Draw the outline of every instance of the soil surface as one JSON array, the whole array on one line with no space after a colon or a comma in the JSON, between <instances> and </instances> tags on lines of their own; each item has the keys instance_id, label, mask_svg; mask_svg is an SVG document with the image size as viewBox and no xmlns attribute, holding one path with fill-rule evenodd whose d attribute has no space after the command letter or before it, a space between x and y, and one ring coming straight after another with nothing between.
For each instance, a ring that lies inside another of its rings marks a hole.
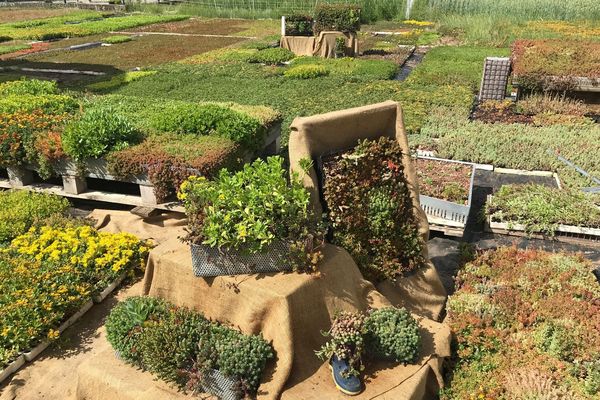
<instances>
[{"instance_id":1,"label":"soil surface","mask_svg":"<svg viewBox=\"0 0 600 400\"><path fill-rule=\"evenodd\" d=\"M189 36L142 35L134 37L132 41L108 46L103 46L80 50L66 50L33 55L26 58L29 62L72 63L110 66L118 69L127 70L137 67L144 67L161 64L182 59L187 57L234 44L242 39L217 37L213 38ZM93 38L88 37L88 41L94 41Z\"/></svg>"},{"instance_id":2,"label":"soil surface","mask_svg":"<svg viewBox=\"0 0 600 400\"><path fill-rule=\"evenodd\" d=\"M471 166L463 164L418 158L415 163L419 186L420 194L464 205L468 204L468 200L472 170Z\"/></svg>"},{"instance_id":3,"label":"soil surface","mask_svg":"<svg viewBox=\"0 0 600 400\"><path fill-rule=\"evenodd\" d=\"M37 8L33 9L7 8L2 7L0 10L0 23L6 23L27 20L60 16L82 11L76 8L61 8L53 9Z\"/></svg>"},{"instance_id":4,"label":"soil surface","mask_svg":"<svg viewBox=\"0 0 600 400\"><path fill-rule=\"evenodd\" d=\"M225 35L233 35L248 29L252 25L252 21L248 20L234 19L213 19L207 20L192 18L189 20L149 25L125 30L131 32L154 32L171 33L194 34Z\"/></svg>"}]
</instances>

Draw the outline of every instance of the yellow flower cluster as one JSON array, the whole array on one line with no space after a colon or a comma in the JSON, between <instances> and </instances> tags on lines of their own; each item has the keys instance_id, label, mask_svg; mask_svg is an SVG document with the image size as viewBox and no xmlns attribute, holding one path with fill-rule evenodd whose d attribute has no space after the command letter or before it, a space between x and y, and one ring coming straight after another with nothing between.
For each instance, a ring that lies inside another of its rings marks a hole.
<instances>
[{"instance_id":1,"label":"yellow flower cluster","mask_svg":"<svg viewBox=\"0 0 600 400\"><path fill-rule=\"evenodd\" d=\"M434 22L427 21L409 20L405 20L401 22L403 23L403 24L419 26L433 26L434 24Z\"/></svg>"},{"instance_id":2,"label":"yellow flower cluster","mask_svg":"<svg viewBox=\"0 0 600 400\"><path fill-rule=\"evenodd\" d=\"M564 21L529 21L526 26L526 30L536 33L547 31L553 32L565 37L575 39L587 39L591 38L594 39L600 37L600 27L583 23L577 23L577 24Z\"/></svg>"},{"instance_id":3,"label":"yellow flower cluster","mask_svg":"<svg viewBox=\"0 0 600 400\"><path fill-rule=\"evenodd\" d=\"M133 235L126 233L115 234L100 232L87 225L69 228L33 228L26 233L14 239L9 246L0 250L0 328L0 370L8 360L9 356L28 349L45 337L52 341L60 335L56 327L90 298L91 293L102 290L122 273L144 263L149 247Z\"/></svg>"}]
</instances>

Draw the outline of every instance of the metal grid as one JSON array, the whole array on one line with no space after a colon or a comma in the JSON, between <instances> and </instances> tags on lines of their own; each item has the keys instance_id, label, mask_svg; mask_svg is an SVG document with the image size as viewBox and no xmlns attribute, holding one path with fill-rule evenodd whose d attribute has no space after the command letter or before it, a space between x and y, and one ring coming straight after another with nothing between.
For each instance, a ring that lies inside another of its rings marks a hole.
<instances>
[{"instance_id":1,"label":"metal grid","mask_svg":"<svg viewBox=\"0 0 600 400\"><path fill-rule=\"evenodd\" d=\"M210 277L219 276L290 271L292 268L287 260L289 252L289 246L282 242L278 241L268 246L266 250L262 253L252 254L243 250L229 249L223 250L203 245L191 244L192 264L195 275L201 277Z\"/></svg>"},{"instance_id":2,"label":"metal grid","mask_svg":"<svg viewBox=\"0 0 600 400\"><path fill-rule=\"evenodd\" d=\"M479 94L478 101L493 100L503 100L505 97L507 84L511 66L510 58L500 57L487 57L484 63L483 74Z\"/></svg>"},{"instance_id":3,"label":"metal grid","mask_svg":"<svg viewBox=\"0 0 600 400\"><path fill-rule=\"evenodd\" d=\"M239 386L235 379L223 375L220 371L211 368L204 377L202 385L204 391L217 397L221 400L239 400L242 398L237 388Z\"/></svg>"}]
</instances>

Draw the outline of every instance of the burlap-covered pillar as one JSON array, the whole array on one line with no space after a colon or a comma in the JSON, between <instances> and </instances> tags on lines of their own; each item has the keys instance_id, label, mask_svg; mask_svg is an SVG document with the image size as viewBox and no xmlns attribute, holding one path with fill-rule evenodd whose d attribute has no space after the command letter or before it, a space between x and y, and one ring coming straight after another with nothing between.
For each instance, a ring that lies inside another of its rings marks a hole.
<instances>
[{"instance_id":1,"label":"burlap-covered pillar","mask_svg":"<svg viewBox=\"0 0 600 400\"><path fill-rule=\"evenodd\" d=\"M359 51L358 39L356 33L357 32L324 31L319 33L319 34L315 41L314 46L313 55L325 58L334 58L336 53L336 39L341 36L345 41L345 56L354 56L358 55Z\"/></svg>"},{"instance_id":2,"label":"burlap-covered pillar","mask_svg":"<svg viewBox=\"0 0 600 400\"><path fill-rule=\"evenodd\" d=\"M324 154L347 149L354 146L362 139L373 139L383 136L396 138L403 152L403 165L412 199L414 212L418 220L418 229L424 241L428 241L429 229L426 215L420 206L416 172L411 157L403 121L402 109L397 102L388 101L380 103L307 117L296 118L292 123L289 144L290 169L292 173L297 173L304 185L310 192L312 205L319 216L323 209L320 201L318 179L314 166L305 172L301 166L301 159L315 159ZM377 286L378 290L386 296L394 305L404 306L413 312L436 320L440 318L444 308L446 297L446 292L436 271L432 264L429 262L415 272L399 278L394 282L383 282ZM426 246L423 246L423 257L428 260Z\"/></svg>"}]
</instances>

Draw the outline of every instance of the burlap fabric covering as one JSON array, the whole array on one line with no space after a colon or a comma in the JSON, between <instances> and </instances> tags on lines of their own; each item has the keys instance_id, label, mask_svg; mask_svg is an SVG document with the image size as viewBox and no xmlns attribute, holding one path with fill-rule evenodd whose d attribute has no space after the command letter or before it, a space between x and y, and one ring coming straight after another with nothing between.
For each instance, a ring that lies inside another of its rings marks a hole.
<instances>
[{"instance_id":1,"label":"burlap fabric covering","mask_svg":"<svg viewBox=\"0 0 600 400\"><path fill-rule=\"evenodd\" d=\"M422 328L423 345L417 363L407 366L381 362L369 362L365 377L366 388L356 399L433 399L442 383L441 360L450 354L450 333L448 327L433 320L441 313L443 289L432 265L427 265L421 272L383 287L395 296L384 295L363 278L356 264L344 249L326 244L319 274L277 273L203 279L193 276L190 249L177 238L184 233L180 221L172 223L154 218L144 221L117 213L107 216L95 215L106 222L102 229L128 231L152 238L160 244L151 251L143 283L143 294L162 297L176 304L194 308L208 317L238 328L248 334L261 334L275 347L276 359L268 364L258 394L258 399L340 399L347 398L334 387L328 367L313 354L327 340L319 333L328 329L337 310L363 311L370 307L377 308L392 304L403 304L413 311ZM366 134L374 138L377 134L397 135L404 148L408 148L403 131L397 132L396 125L402 126L400 110L396 103L388 102L369 107L295 120L290 141L290 158L293 170L298 171L297 162L305 156L347 147ZM99 356L84 363L78 369L77 398L81 400L106 399L176 399L190 396L153 381L152 376L125 365L115 357L109 345ZM312 171L302 178L312 193L316 190L316 174ZM364 124L343 119L348 115L363 116L370 122ZM414 170L407 157L407 170L410 182L415 183ZM427 226L421 221L421 234L427 235ZM341 116L344 123L336 122L335 114ZM322 132L329 132L325 139L319 139ZM421 210L416 200L415 211ZM327 122L322 128L318 121ZM160 228L170 224L170 229Z\"/></svg>"},{"instance_id":2,"label":"burlap fabric covering","mask_svg":"<svg viewBox=\"0 0 600 400\"><path fill-rule=\"evenodd\" d=\"M280 40L280 46L293 52L297 56L312 56L315 46L316 37L312 36L282 36Z\"/></svg>"},{"instance_id":3,"label":"burlap fabric covering","mask_svg":"<svg viewBox=\"0 0 600 400\"><path fill-rule=\"evenodd\" d=\"M427 216L420 206L416 173L412 160L404 127L402 110L398 103L391 101L303 118L296 118L291 125L289 148L291 171L298 174L306 188L310 191L312 204L318 215L323 211L319 198L317 173L314 167L307 173L300 167L300 159L313 159L323 154L347 149L354 146L362 139L372 139L382 136L396 138L404 154L402 161L413 203L414 212L418 219L418 228L424 240L428 239L429 232ZM393 304L404 306L412 311L435 320L439 319L445 304L446 292L433 265L429 263L414 273L400 279L396 283L386 282L378 285L377 289L387 297ZM428 260L426 247L423 248L424 258Z\"/></svg>"},{"instance_id":4,"label":"burlap fabric covering","mask_svg":"<svg viewBox=\"0 0 600 400\"><path fill-rule=\"evenodd\" d=\"M356 56L359 52L358 38L355 32L346 33L337 31L323 31L317 37L293 36L282 36L280 40L280 47L288 49L298 56L317 56L327 58L335 58L336 37L344 37L346 44L345 56Z\"/></svg>"}]
</instances>

